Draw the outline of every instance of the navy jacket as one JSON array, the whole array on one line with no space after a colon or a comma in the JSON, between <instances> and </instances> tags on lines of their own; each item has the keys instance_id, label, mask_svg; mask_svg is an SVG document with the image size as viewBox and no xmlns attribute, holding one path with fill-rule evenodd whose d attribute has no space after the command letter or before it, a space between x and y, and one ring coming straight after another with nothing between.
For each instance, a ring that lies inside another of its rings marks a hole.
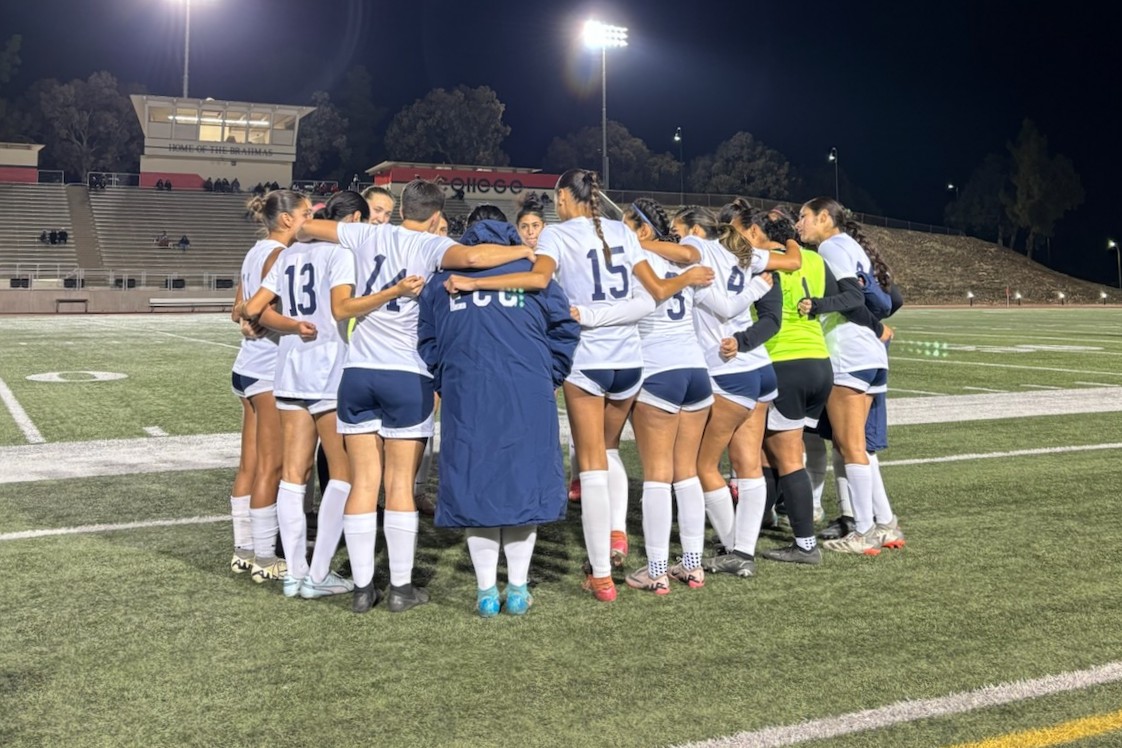
<instances>
[{"instance_id":1,"label":"navy jacket","mask_svg":"<svg viewBox=\"0 0 1122 748\"><path fill-rule=\"evenodd\" d=\"M555 390L569 374L580 328L571 317L568 298L555 282L539 293L483 291L449 295L442 286L450 273L440 272L428 282L419 299L418 350L434 376L434 384L441 395L439 471L439 487L435 524L444 527L494 527L538 524L563 519L567 504L567 488L563 470ZM484 276L529 271L532 263L522 260L488 270L462 274Z\"/></svg>"}]
</instances>

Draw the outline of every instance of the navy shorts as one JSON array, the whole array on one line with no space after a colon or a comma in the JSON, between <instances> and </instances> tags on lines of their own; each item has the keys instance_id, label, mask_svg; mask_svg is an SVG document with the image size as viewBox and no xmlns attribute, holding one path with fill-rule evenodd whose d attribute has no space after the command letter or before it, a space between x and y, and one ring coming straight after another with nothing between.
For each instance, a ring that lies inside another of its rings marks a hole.
<instances>
[{"instance_id":1,"label":"navy shorts","mask_svg":"<svg viewBox=\"0 0 1122 748\"><path fill-rule=\"evenodd\" d=\"M888 370L883 367L834 374L834 385L843 386L873 395L887 391Z\"/></svg>"},{"instance_id":2,"label":"navy shorts","mask_svg":"<svg viewBox=\"0 0 1122 748\"><path fill-rule=\"evenodd\" d=\"M639 389L642 379L642 369L637 367L622 369L589 369L573 370L566 381L594 395L612 400L626 400L634 396Z\"/></svg>"},{"instance_id":3,"label":"navy shorts","mask_svg":"<svg viewBox=\"0 0 1122 748\"><path fill-rule=\"evenodd\" d=\"M671 413L676 413L681 410L690 411L700 410L710 406L713 401L711 384L707 369L701 368L665 370L652 375L644 380L638 397L638 401Z\"/></svg>"},{"instance_id":4,"label":"navy shorts","mask_svg":"<svg viewBox=\"0 0 1122 748\"><path fill-rule=\"evenodd\" d=\"M746 408L753 409L758 402L769 402L775 399L778 393L777 388L778 384L773 365L769 364L755 370L712 376L713 393Z\"/></svg>"},{"instance_id":5,"label":"navy shorts","mask_svg":"<svg viewBox=\"0 0 1122 748\"><path fill-rule=\"evenodd\" d=\"M377 433L386 438L424 438L433 436L434 403L432 378L410 371L355 368L345 368L339 387L337 406L337 431L342 434L358 434Z\"/></svg>"}]
</instances>

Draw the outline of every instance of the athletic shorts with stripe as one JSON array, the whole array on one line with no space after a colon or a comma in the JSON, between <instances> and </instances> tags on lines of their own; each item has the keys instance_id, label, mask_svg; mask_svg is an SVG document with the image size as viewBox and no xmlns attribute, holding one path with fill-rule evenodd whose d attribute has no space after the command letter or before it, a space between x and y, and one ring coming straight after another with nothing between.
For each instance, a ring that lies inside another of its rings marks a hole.
<instances>
[{"instance_id":1,"label":"athletic shorts with stripe","mask_svg":"<svg viewBox=\"0 0 1122 748\"><path fill-rule=\"evenodd\" d=\"M773 365L769 364L754 370L711 376L713 393L747 409L754 409L757 403L767 403L775 400L778 394L778 382Z\"/></svg>"},{"instance_id":2,"label":"athletic shorts with stripe","mask_svg":"<svg viewBox=\"0 0 1122 748\"><path fill-rule=\"evenodd\" d=\"M274 387L273 381L269 379L259 379L242 375L232 371L231 380L233 393L240 398L247 399L259 394L273 391Z\"/></svg>"},{"instance_id":3,"label":"athletic shorts with stripe","mask_svg":"<svg viewBox=\"0 0 1122 748\"><path fill-rule=\"evenodd\" d=\"M640 367L621 369L591 369L573 370L566 381L593 395L616 401L627 400L634 396L639 390L642 384L642 371Z\"/></svg>"},{"instance_id":4,"label":"athletic shorts with stripe","mask_svg":"<svg viewBox=\"0 0 1122 748\"><path fill-rule=\"evenodd\" d=\"M357 368L348 368L343 371L337 403L337 429L340 434L348 435L375 433L385 438L410 439L425 438L433 436L434 411L433 380L418 373L406 371Z\"/></svg>"},{"instance_id":5,"label":"athletic shorts with stripe","mask_svg":"<svg viewBox=\"0 0 1122 748\"><path fill-rule=\"evenodd\" d=\"M833 372L829 359L799 359L774 362L773 366L778 383L778 394L769 410L767 428L772 431L787 431L816 426L823 412L833 386Z\"/></svg>"},{"instance_id":6,"label":"athletic shorts with stripe","mask_svg":"<svg viewBox=\"0 0 1122 748\"><path fill-rule=\"evenodd\" d=\"M707 368L688 368L667 370L656 373L644 379L638 397L638 401L670 413L682 411L690 412L705 409L713 404L712 389Z\"/></svg>"}]
</instances>

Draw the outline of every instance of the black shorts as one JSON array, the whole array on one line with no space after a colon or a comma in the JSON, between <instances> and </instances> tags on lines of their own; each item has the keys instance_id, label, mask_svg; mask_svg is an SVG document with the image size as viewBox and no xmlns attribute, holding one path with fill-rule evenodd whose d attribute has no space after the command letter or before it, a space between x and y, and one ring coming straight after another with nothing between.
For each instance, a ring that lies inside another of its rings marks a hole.
<instances>
[{"instance_id":1,"label":"black shorts","mask_svg":"<svg viewBox=\"0 0 1122 748\"><path fill-rule=\"evenodd\" d=\"M769 411L767 428L771 431L787 431L816 426L824 410L833 386L833 370L829 359L797 359L786 361L773 362L778 385L778 394Z\"/></svg>"}]
</instances>

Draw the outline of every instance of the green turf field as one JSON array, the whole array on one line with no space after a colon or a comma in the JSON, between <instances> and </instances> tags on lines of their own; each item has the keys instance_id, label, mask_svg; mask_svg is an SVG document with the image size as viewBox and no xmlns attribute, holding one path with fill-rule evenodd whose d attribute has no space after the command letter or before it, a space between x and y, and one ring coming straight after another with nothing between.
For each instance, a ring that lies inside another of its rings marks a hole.
<instances>
[{"instance_id":1,"label":"green turf field","mask_svg":"<svg viewBox=\"0 0 1122 748\"><path fill-rule=\"evenodd\" d=\"M230 525L221 521L28 537L14 533L151 520L216 517L227 513L232 468L0 483L0 650L0 745L27 745L531 745L650 746L700 741L1122 661L1122 564L1115 521L1122 511L1122 459L1122 421L1114 404L1122 391L1122 309L904 310L895 321L891 382L897 398L993 395L1008 417L983 421L949 408L944 422L892 427L883 475L908 537L907 548L872 558L829 556L819 569L760 562L758 579L709 578L703 590L677 587L664 599L621 588L617 603L602 605L578 588L583 553L578 508L562 523L541 528L534 566L535 606L527 618L478 619L473 612L475 580L461 535L421 523L415 579L430 586L434 603L396 617L381 608L356 617L347 598L302 601L229 573ZM9 318L0 332L0 376L26 415L21 421L0 408L0 463L6 481L26 444L28 422L51 444L70 441L75 452L113 449L88 440L119 439L132 450L153 426L173 437L235 432L240 409L227 384L238 330L221 315L141 315L124 317ZM1122 681L950 716L936 716L805 745L849 747L954 745L1119 710ZM1079 390L1096 391L1105 412L1020 417L1019 406ZM632 443L624 443L632 490L632 561L641 566L640 471ZM127 374L111 381L43 382L26 379L35 374L90 371ZM1078 745L1122 745L1122 731L1089 737ZM380 538L376 579L386 580L384 544ZM779 533L764 533L761 548L787 542Z\"/></svg>"}]
</instances>

